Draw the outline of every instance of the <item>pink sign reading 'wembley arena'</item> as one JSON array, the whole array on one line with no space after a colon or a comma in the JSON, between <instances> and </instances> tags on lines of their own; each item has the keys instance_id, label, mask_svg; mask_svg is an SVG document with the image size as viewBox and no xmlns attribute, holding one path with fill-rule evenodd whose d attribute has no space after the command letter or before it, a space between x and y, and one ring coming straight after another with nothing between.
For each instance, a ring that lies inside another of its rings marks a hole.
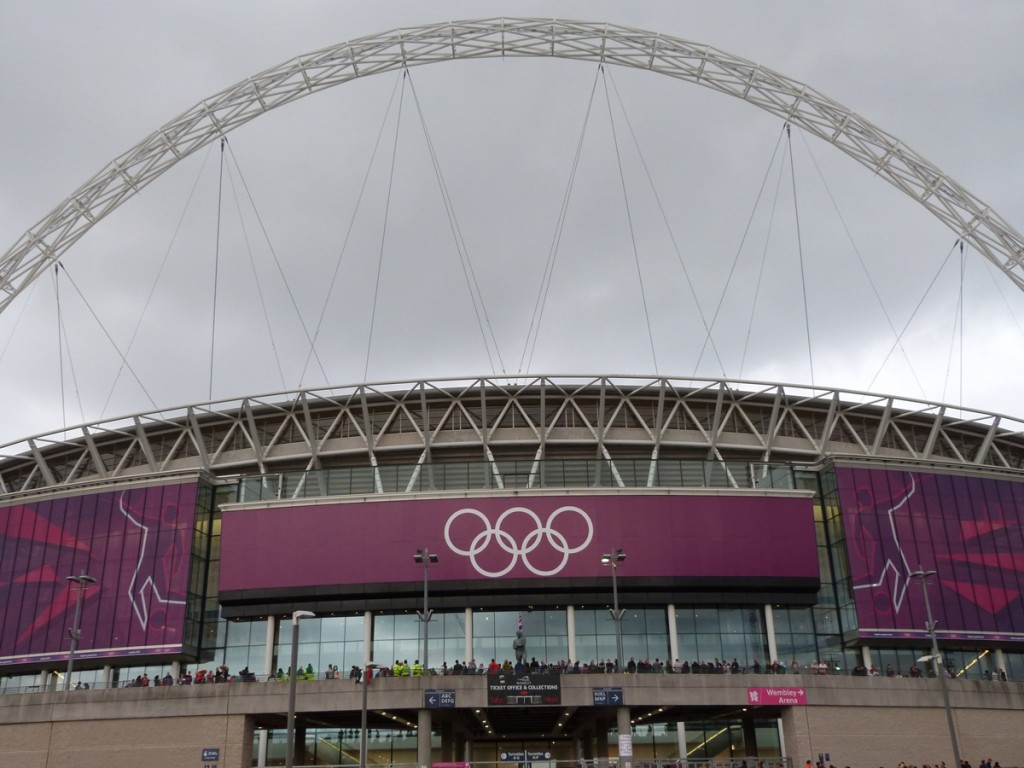
<instances>
[{"instance_id":1,"label":"pink sign reading 'wembley arena'","mask_svg":"<svg viewBox=\"0 0 1024 768\"><path fill-rule=\"evenodd\" d=\"M805 688L787 688L758 687L747 689L748 703L752 705L807 705L806 692Z\"/></svg>"},{"instance_id":2,"label":"pink sign reading 'wembley arena'","mask_svg":"<svg viewBox=\"0 0 1024 768\"><path fill-rule=\"evenodd\" d=\"M226 510L222 517L221 592L330 585L388 583L417 580L421 575L412 568L412 555L421 547L439 555L439 563L430 570L431 581L515 578L592 578L608 574L599 561L602 554L619 547L628 555L622 574L631 577L818 579L818 565L811 498L790 496L636 495L500 497L339 502Z\"/></svg>"}]
</instances>

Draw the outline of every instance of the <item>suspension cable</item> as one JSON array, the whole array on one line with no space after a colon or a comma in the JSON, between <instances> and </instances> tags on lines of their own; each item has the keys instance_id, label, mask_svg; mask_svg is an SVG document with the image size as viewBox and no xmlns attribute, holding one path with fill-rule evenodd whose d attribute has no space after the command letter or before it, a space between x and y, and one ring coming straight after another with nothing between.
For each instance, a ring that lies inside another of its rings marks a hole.
<instances>
[{"instance_id":1,"label":"suspension cable","mask_svg":"<svg viewBox=\"0 0 1024 768\"><path fill-rule=\"evenodd\" d=\"M959 245L960 241L958 238L936 271L911 314L873 377L867 387L867 391L871 391L878 377L881 373L893 352L914 319L949 260ZM922 389L922 395L927 400L926 394Z\"/></svg>"},{"instance_id":2,"label":"suspension cable","mask_svg":"<svg viewBox=\"0 0 1024 768\"><path fill-rule=\"evenodd\" d=\"M805 332L809 362L811 388L815 383L813 351L811 338L805 264L802 241L794 164L790 133L790 127L787 123L786 128L787 144L789 151L789 160L792 192L793 196L794 216L796 229L804 316L805 326Z\"/></svg>"},{"instance_id":3,"label":"suspension cable","mask_svg":"<svg viewBox=\"0 0 1024 768\"><path fill-rule=\"evenodd\" d=\"M244 223L234 176L231 171L230 163L226 169L232 197L241 227L242 236L245 242L246 250L255 284L260 306L282 389L287 387L279 353L274 336L273 329L259 273L257 269L248 231ZM242 172L233 153L229 148L230 157L240 178L242 178ZM257 219L260 215L256 210Z\"/></svg>"},{"instance_id":4,"label":"suspension cable","mask_svg":"<svg viewBox=\"0 0 1024 768\"><path fill-rule=\"evenodd\" d=\"M768 249L774 227L775 219L783 175L784 163L780 163L769 218L767 230L762 248L761 257L757 279L755 285L755 293L750 305L750 312L748 317L747 328L739 369L739 375L742 379L745 364L745 360L753 333L754 323L768 258ZM780 142L782 134L780 133Z\"/></svg>"},{"instance_id":5,"label":"suspension cable","mask_svg":"<svg viewBox=\"0 0 1024 768\"><path fill-rule=\"evenodd\" d=\"M113 348L117 353L121 360L123 367L127 368L152 406L154 410L158 409L157 404L128 360L124 352L120 349L92 306L88 301L66 268L61 262L58 265L83 302Z\"/></svg>"},{"instance_id":6,"label":"suspension cable","mask_svg":"<svg viewBox=\"0 0 1024 768\"><path fill-rule=\"evenodd\" d=\"M630 235L632 249L647 330L655 374L660 375L650 316L639 255L629 198L628 190L624 175L622 161L607 83L603 64L599 67L602 74L606 104L619 175L624 207Z\"/></svg>"},{"instance_id":7,"label":"suspension cable","mask_svg":"<svg viewBox=\"0 0 1024 768\"><path fill-rule=\"evenodd\" d=\"M767 182L785 131L785 126L783 126L768 164L749 216L742 236L733 259L727 278L720 295L703 344L694 366L693 377L697 376L700 363L709 344L714 348L712 333L723 306L730 285L734 276L746 241ZM726 374L722 365L723 376ZM720 365L723 362L719 358Z\"/></svg>"},{"instance_id":8,"label":"suspension cable","mask_svg":"<svg viewBox=\"0 0 1024 768\"><path fill-rule=\"evenodd\" d=\"M454 208L426 122L412 76L409 73L409 85L433 167L446 212L467 287L471 299L491 371L495 374L495 368L490 349L492 344L502 374L506 374L506 369L475 272Z\"/></svg>"},{"instance_id":9,"label":"suspension cable","mask_svg":"<svg viewBox=\"0 0 1024 768\"><path fill-rule=\"evenodd\" d=\"M958 295L956 311L954 312L949 344L941 401L946 402L947 391L954 355L954 348L957 343L957 337L959 331L959 404L962 409L963 401L963 321L964 304L965 256L964 243L962 238L959 242L960 262Z\"/></svg>"},{"instance_id":10,"label":"suspension cable","mask_svg":"<svg viewBox=\"0 0 1024 768\"><path fill-rule=\"evenodd\" d=\"M899 348L922 395L926 392L919 378L908 353L903 345L891 316L886 307L879 290L855 241L851 232L812 149L803 131L797 131L800 138L836 213L864 274L894 338L897 338Z\"/></svg>"},{"instance_id":11,"label":"suspension cable","mask_svg":"<svg viewBox=\"0 0 1024 768\"><path fill-rule=\"evenodd\" d=\"M538 292L518 368L517 375L530 368L535 351L558 252L581 155L583 144L600 75L600 68L595 75L584 116L561 205Z\"/></svg>"},{"instance_id":12,"label":"suspension cable","mask_svg":"<svg viewBox=\"0 0 1024 768\"><path fill-rule=\"evenodd\" d=\"M315 353L315 349L326 315L330 300L340 274L342 262L346 254L357 216L360 210L385 129L394 101L398 86L404 79L400 73L394 83L362 181L357 199L350 218L341 247L336 258L333 271L314 331L299 380L299 387L302 387L309 364Z\"/></svg>"},{"instance_id":13,"label":"suspension cable","mask_svg":"<svg viewBox=\"0 0 1024 768\"><path fill-rule=\"evenodd\" d=\"M167 247L164 252L160 265L152 282L143 305L143 309L133 329L121 363L112 382L100 413L101 418L105 416L111 400L125 367L124 361L131 353L145 318L151 306L154 295L189 210L212 151L211 145L204 154L202 161Z\"/></svg>"},{"instance_id":14,"label":"suspension cable","mask_svg":"<svg viewBox=\"0 0 1024 768\"><path fill-rule=\"evenodd\" d=\"M63 364L63 355L64 343L63 338L62 305L60 298L59 283L59 269L58 264L54 264L53 278L56 306L58 361L59 365L58 376L61 407L61 424L63 429L67 427Z\"/></svg>"},{"instance_id":15,"label":"suspension cable","mask_svg":"<svg viewBox=\"0 0 1024 768\"><path fill-rule=\"evenodd\" d=\"M240 182L260 228L261 233L270 253L275 266L281 279L293 310L299 320L299 324L308 343L312 346L312 337L303 319L297 299L278 256L252 193L239 163L233 152L232 145L225 139L227 151L238 173ZM313 353L326 383L329 383L326 372L318 356Z\"/></svg>"},{"instance_id":16,"label":"suspension cable","mask_svg":"<svg viewBox=\"0 0 1024 768\"><path fill-rule=\"evenodd\" d=\"M219 176L215 242L213 288L211 323L209 374L209 385L208 398L211 402L213 398L213 390L217 310L221 224L224 161L226 138L222 137L220 143L220 172Z\"/></svg>"},{"instance_id":17,"label":"suspension cable","mask_svg":"<svg viewBox=\"0 0 1024 768\"><path fill-rule=\"evenodd\" d=\"M386 197L385 202L384 219L380 239L380 244L378 252L377 269L373 295L368 333L366 354L364 367L363 380L367 380L377 304L379 296L385 246L390 210L391 195L393 190L396 160L400 131L402 110L404 102L405 84L408 72L403 69L402 84L397 111L397 116Z\"/></svg>"},{"instance_id":18,"label":"suspension cable","mask_svg":"<svg viewBox=\"0 0 1024 768\"><path fill-rule=\"evenodd\" d=\"M709 341L724 377L725 373L723 361L711 336L708 322L680 248L652 174L650 169L614 78L613 73L609 71L607 76L623 115L624 120L638 154L643 169L654 197L678 262L681 266L686 283L706 334L706 343Z\"/></svg>"}]
</instances>

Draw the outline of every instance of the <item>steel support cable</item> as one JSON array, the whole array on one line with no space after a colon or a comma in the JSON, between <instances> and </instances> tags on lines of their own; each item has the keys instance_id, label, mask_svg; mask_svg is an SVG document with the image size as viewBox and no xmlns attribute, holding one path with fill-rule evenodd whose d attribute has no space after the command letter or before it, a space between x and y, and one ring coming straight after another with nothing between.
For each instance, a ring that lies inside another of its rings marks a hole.
<instances>
[{"instance_id":1,"label":"steel support cable","mask_svg":"<svg viewBox=\"0 0 1024 768\"><path fill-rule=\"evenodd\" d=\"M218 290L222 200L225 145L227 139L222 136L220 144L220 167L218 185L215 243L211 323L210 350L209 375L209 389L208 398L212 401L215 355L215 346Z\"/></svg>"},{"instance_id":2,"label":"steel support cable","mask_svg":"<svg viewBox=\"0 0 1024 768\"><path fill-rule=\"evenodd\" d=\"M59 262L57 266L63 271L72 286L113 348L120 358L123 367L127 368L152 406L154 410L158 409L156 403L134 369L127 360L125 353L120 349L92 306L85 297L64 265Z\"/></svg>"},{"instance_id":3,"label":"steel support cable","mask_svg":"<svg viewBox=\"0 0 1024 768\"><path fill-rule=\"evenodd\" d=\"M810 371L810 382L813 389L815 382L813 352L811 338L805 266L799 214L798 197L796 186L795 172L789 124L786 128L787 143L789 150L789 159L794 211L801 282L806 339Z\"/></svg>"},{"instance_id":4,"label":"steel support cable","mask_svg":"<svg viewBox=\"0 0 1024 768\"><path fill-rule=\"evenodd\" d=\"M610 72L607 76L622 111L623 117L637 151L643 169L657 204L659 212L673 247L674 252L681 267L692 298L701 320L701 322L724 377L725 375L724 364L715 344L710 335L710 328L705 314L692 279L687 268L661 198L649 167L613 76Z\"/></svg>"},{"instance_id":5,"label":"steel support cable","mask_svg":"<svg viewBox=\"0 0 1024 768\"><path fill-rule=\"evenodd\" d=\"M624 175L615 122L611 107L611 100L607 85L607 78L603 65L601 69L609 121L625 211L628 224L634 261L641 295L641 299L655 374L660 376L646 293L641 266L627 187Z\"/></svg>"},{"instance_id":6,"label":"steel support cable","mask_svg":"<svg viewBox=\"0 0 1024 768\"><path fill-rule=\"evenodd\" d=\"M287 388L280 357L273 333L273 327L268 310L258 269L257 269L248 230L245 225L234 176L231 171L231 165L226 169L231 190L231 196L234 204L253 277L264 322L281 384L282 389ZM229 146L230 157L243 184L244 180L241 169L238 165L237 159ZM250 202L253 206L254 213L259 220L259 213L256 209L251 197Z\"/></svg>"},{"instance_id":7,"label":"steel support cable","mask_svg":"<svg viewBox=\"0 0 1024 768\"><path fill-rule=\"evenodd\" d=\"M1022 338L1022 347L1024 347L1024 327L1018 319L1014 310L1011 306L1004 292L1002 279L998 279L993 272L994 267L990 261L987 265L986 274L993 283L1006 311ZM0 354L0 359L2 359L2 354Z\"/></svg>"},{"instance_id":8,"label":"steel support cable","mask_svg":"<svg viewBox=\"0 0 1024 768\"><path fill-rule=\"evenodd\" d=\"M377 305L379 295L387 231L390 212L390 201L393 188L395 168L405 90L405 84L408 72L403 70L402 79L402 88L400 92L389 176L385 202L384 219L382 227L378 255L376 276L372 300L365 361L364 366L363 381L367 380Z\"/></svg>"},{"instance_id":9,"label":"steel support cable","mask_svg":"<svg viewBox=\"0 0 1024 768\"><path fill-rule=\"evenodd\" d=\"M2 349L0 352L0 363L2 363L22 321L32 296L36 289L36 283L32 283L28 288L29 294L21 304L16 317Z\"/></svg>"},{"instance_id":10,"label":"steel support cable","mask_svg":"<svg viewBox=\"0 0 1024 768\"><path fill-rule=\"evenodd\" d=\"M68 332L65 314L62 310L59 288L57 294L59 335L63 340L62 348L66 351L69 371L73 390L78 409L79 418L84 421L84 408L82 402L81 391L77 377L77 373L71 349L71 339ZM67 428L65 409L63 370L61 376L62 422L62 427ZM59 286L59 274L55 267L55 287Z\"/></svg>"},{"instance_id":11,"label":"steel support cable","mask_svg":"<svg viewBox=\"0 0 1024 768\"><path fill-rule=\"evenodd\" d=\"M61 424L63 429L67 427L64 377L64 363L63 354L64 344L62 335L63 333L63 324L61 316L61 304L59 288L59 263L54 265L53 280L56 306L57 322L57 334L58 362L59 366L58 375L61 409Z\"/></svg>"},{"instance_id":12,"label":"steel support cable","mask_svg":"<svg viewBox=\"0 0 1024 768\"><path fill-rule=\"evenodd\" d=\"M860 266L866 277L873 293L894 338L898 338L898 333L874 280L862 256L838 204L809 144L803 131L797 132L825 189L832 206L838 217ZM899 348L922 395L924 395L925 390L905 348L900 341Z\"/></svg>"},{"instance_id":13,"label":"steel support cable","mask_svg":"<svg viewBox=\"0 0 1024 768\"><path fill-rule=\"evenodd\" d=\"M963 401L963 327L964 295L963 290L965 275L965 265L964 258L965 254L964 243L962 239L959 241L960 265L958 295L956 308L953 314L945 373L941 401L946 402L946 396L958 333L960 342L959 355L960 370L959 385L959 404L962 409Z\"/></svg>"},{"instance_id":14,"label":"steel support cable","mask_svg":"<svg viewBox=\"0 0 1024 768\"><path fill-rule=\"evenodd\" d=\"M433 167L455 246L460 258L460 263L473 306L491 372L496 373L489 345L493 345L501 373L505 374L506 370L487 310L486 306L461 229L456 216L453 204L424 115L418 96L411 73L408 77L410 89ZM491 339L488 343L488 333Z\"/></svg>"},{"instance_id":15,"label":"steel support cable","mask_svg":"<svg viewBox=\"0 0 1024 768\"><path fill-rule=\"evenodd\" d=\"M347 252L349 242L363 201L370 176L373 168L388 119L390 115L398 87L404 77L400 74L395 80L362 181L359 191L334 267L314 331L312 340L304 362L298 385L302 387L309 364L315 353L315 349L340 272L342 262ZM317 356L318 366L323 370L322 364Z\"/></svg>"},{"instance_id":16,"label":"steel support cable","mask_svg":"<svg viewBox=\"0 0 1024 768\"><path fill-rule=\"evenodd\" d=\"M190 207L212 150L211 144L203 159L173 232L169 243L163 255L158 269L149 289L141 312L133 330L120 365L109 390L100 413L100 419L105 416L111 400L125 367L124 361L131 353L144 320L149 309L155 292L166 266Z\"/></svg>"},{"instance_id":17,"label":"steel support cable","mask_svg":"<svg viewBox=\"0 0 1024 768\"><path fill-rule=\"evenodd\" d=\"M899 343L917 314L924 302L949 260L949 259L960 243L960 239L957 239L938 268L925 289L922 295L910 316L883 360L882 363L869 383L866 391L871 391L875 382L891 356L896 347ZM922 398L926 400L926 395L922 390Z\"/></svg>"},{"instance_id":18,"label":"steel support cable","mask_svg":"<svg viewBox=\"0 0 1024 768\"><path fill-rule=\"evenodd\" d=\"M234 163L239 175L239 179L258 223L264 240L270 252L273 261L284 286L290 303L298 319L308 344L312 344L312 338L303 318L299 305L285 271L277 254L251 191L239 164L233 153L233 147L227 142L227 151ZM318 356L317 361L326 384L328 380L326 372Z\"/></svg>"},{"instance_id":19,"label":"steel support cable","mask_svg":"<svg viewBox=\"0 0 1024 768\"><path fill-rule=\"evenodd\" d=\"M535 351L558 252L563 232L584 142L598 82L600 78L600 66L596 72L585 111L584 117L570 169L569 175L556 222L552 240L532 314L522 355L518 366L517 375L530 368Z\"/></svg>"},{"instance_id":20,"label":"steel support cable","mask_svg":"<svg viewBox=\"0 0 1024 768\"><path fill-rule=\"evenodd\" d=\"M732 262L727 278L720 295L706 336L700 352L696 360L692 377L696 378L700 363L709 343L714 348L712 335L734 275L754 218L762 196L785 131L784 125L777 140L774 150L767 166L743 233ZM723 367L723 377L725 372Z\"/></svg>"},{"instance_id":21,"label":"steel support cable","mask_svg":"<svg viewBox=\"0 0 1024 768\"><path fill-rule=\"evenodd\" d=\"M768 249L775 221L775 216L779 199L784 167L784 163L780 162L768 223L768 229L765 235L753 300L751 301L746 334L739 369L739 377L742 378L746 356L752 336L754 323L767 261Z\"/></svg>"}]
</instances>

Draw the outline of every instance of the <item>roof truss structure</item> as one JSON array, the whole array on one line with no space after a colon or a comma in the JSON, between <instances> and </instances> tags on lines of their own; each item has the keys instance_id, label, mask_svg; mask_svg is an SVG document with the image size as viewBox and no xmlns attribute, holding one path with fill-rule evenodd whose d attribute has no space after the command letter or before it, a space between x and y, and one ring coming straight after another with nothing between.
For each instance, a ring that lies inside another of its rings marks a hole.
<instances>
[{"instance_id":1,"label":"roof truss structure","mask_svg":"<svg viewBox=\"0 0 1024 768\"><path fill-rule=\"evenodd\" d=\"M458 458L495 464L507 456L539 462L553 455L610 459L626 456L657 461L666 455L696 457L707 461L810 464L837 457L942 463L1016 472L1024 468L1024 422L995 414L867 393L769 383L630 377L537 377L512 382L490 378L397 382L279 393L237 400L195 404L170 411L144 413L39 436L0 449L0 494L19 494L179 472L202 472L217 476L257 475L340 466L365 466L376 473L383 464L417 465L418 470Z\"/></svg>"}]
</instances>

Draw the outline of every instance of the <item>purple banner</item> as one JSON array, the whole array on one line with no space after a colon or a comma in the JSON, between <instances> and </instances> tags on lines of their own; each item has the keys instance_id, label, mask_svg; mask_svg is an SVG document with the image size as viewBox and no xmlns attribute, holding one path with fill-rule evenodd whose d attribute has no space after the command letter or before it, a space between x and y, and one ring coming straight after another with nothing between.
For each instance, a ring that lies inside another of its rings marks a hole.
<instances>
[{"instance_id":1,"label":"purple banner","mask_svg":"<svg viewBox=\"0 0 1024 768\"><path fill-rule=\"evenodd\" d=\"M408 581L421 579L412 562L413 553L424 547L440 555L440 563L429 571L431 581L512 578L591 578L609 575L599 558L613 548L622 548L628 558L619 571L622 577L644 577L817 579L819 575L811 499L794 497L653 495L599 495L591 496L522 496L311 504L228 510L223 513L221 548L221 591L229 591Z\"/></svg>"},{"instance_id":2,"label":"purple banner","mask_svg":"<svg viewBox=\"0 0 1024 768\"><path fill-rule=\"evenodd\" d=\"M77 658L87 658L181 652L185 622L185 608L197 496L197 483L109 491L0 507L0 665L66 660L80 586L67 577L85 574L97 581L84 586Z\"/></svg>"},{"instance_id":3,"label":"purple banner","mask_svg":"<svg viewBox=\"0 0 1024 768\"><path fill-rule=\"evenodd\" d=\"M1021 639L1024 627L1024 484L999 479L855 468L837 468L836 473L860 633L865 638L925 638L927 617L922 581L910 575L918 570L937 572L928 578L929 598L939 637L964 640L990 640Z\"/></svg>"}]
</instances>

